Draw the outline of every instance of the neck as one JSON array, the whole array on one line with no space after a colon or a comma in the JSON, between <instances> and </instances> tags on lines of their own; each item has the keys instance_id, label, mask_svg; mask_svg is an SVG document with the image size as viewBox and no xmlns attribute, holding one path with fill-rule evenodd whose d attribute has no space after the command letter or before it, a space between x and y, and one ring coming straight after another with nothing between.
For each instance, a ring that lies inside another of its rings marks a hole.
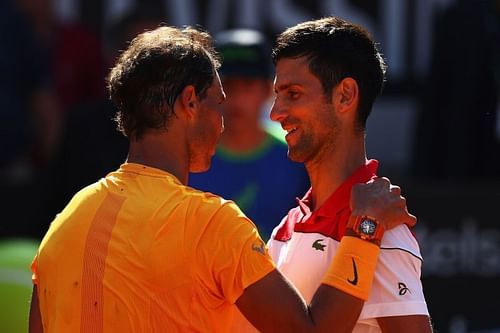
<instances>
[{"instance_id":1,"label":"neck","mask_svg":"<svg viewBox=\"0 0 500 333\"><path fill-rule=\"evenodd\" d=\"M127 159L127 162L141 164L163 170L173 175L183 184L188 184L189 166L189 160L187 150L184 146L177 143L182 140L173 140L168 137L175 137L174 131L164 132L154 134L148 133L142 139L138 141L133 138L130 141L129 151Z\"/></svg>"},{"instance_id":2,"label":"neck","mask_svg":"<svg viewBox=\"0 0 500 333\"><path fill-rule=\"evenodd\" d=\"M267 134L264 130L257 126L252 126L248 127L233 130L226 128L223 133L220 139L220 144L229 149L235 151L241 152L250 151L258 147L266 138Z\"/></svg>"},{"instance_id":3,"label":"neck","mask_svg":"<svg viewBox=\"0 0 500 333\"><path fill-rule=\"evenodd\" d=\"M366 159L364 135L358 135L347 138L339 138L335 146L329 151L321 152L321 159L316 159L305 164L310 180L312 188L312 205L313 211L318 209L355 170L366 163Z\"/></svg>"}]
</instances>

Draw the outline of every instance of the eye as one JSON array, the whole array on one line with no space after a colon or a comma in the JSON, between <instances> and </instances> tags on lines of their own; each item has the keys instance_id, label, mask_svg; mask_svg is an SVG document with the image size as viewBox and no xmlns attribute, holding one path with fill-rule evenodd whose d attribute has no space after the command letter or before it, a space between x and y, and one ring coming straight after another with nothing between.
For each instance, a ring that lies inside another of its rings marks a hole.
<instances>
[{"instance_id":1,"label":"eye","mask_svg":"<svg viewBox=\"0 0 500 333\"><path fill-rule=\"evenodd\" d=\"M293 99L297 99L299 98L301 93L299 91L293 90L288 90L287 93L288 98Z\"/></svg>"}]
</instances>

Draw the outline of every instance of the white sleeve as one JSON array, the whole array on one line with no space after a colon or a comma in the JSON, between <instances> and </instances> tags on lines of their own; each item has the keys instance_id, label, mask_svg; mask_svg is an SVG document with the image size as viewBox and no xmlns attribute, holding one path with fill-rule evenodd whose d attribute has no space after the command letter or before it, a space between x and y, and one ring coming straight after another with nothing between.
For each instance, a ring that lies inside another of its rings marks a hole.
<instances>
[{"instance_id":1,"label":"white sleeve","mask_svg":"<svg viewBox=\"0 0 500 333\"><path fill-rule=\"evenodd\" d=\"M286 245L286 242L276 240L276 235L278 231L282 226L285 222L285 219L288 217L285 215L282 219L280 223L274 228L270 238L269 239L267 243L268 250L271 257L276 264L278 264L282 248Z\"/></svg>"},{"instance_id":2,"label":"white sleeve","mask_svg":"<svg viewBox=\"0 0 500 333\"><path fill-rule=\"evenodd\" d=\"M360 316L359 320L390 316L415 315L428 315L428 311L423 292L422 284L420 279L421 275L422 258L417 241L405 224L385 232L382 242L380 254L369 299L365 303Z\"/></svg>"}]
</instances>

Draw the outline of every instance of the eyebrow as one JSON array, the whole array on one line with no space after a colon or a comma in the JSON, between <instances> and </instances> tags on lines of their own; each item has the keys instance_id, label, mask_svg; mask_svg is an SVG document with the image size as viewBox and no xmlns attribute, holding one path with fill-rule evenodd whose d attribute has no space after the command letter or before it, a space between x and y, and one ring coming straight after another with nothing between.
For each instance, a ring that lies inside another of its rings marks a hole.
<instances>
[{"instance_id":1,"label":"eyebrow","mask_svg":"<svg viewBox=\"0 0 500 333\"><path fill-rule=\"evenodd\" d=\"M282 84L276 87L275 85L274 90L274 92L277 93L280 91L286 90L293 86L303 87L302 86L302 85L298 83L285 83L287 84Z\"/></svg>"}]
</instances>

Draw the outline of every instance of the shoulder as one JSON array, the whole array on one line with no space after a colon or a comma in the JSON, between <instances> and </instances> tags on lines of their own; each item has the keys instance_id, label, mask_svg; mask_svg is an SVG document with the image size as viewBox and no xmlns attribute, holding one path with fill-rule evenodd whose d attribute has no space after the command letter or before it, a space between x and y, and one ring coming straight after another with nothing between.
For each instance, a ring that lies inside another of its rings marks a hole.
<instances>
[{"instance_id":1,"label":"shoulder","mask_svg":"<svg viewBox=\"0 0 500 333\"><path fill-rule=\"evenodd\" d=\"M67 205L64 210L72 210L79 206L83 206L87 207L96 205L100 203L105 197L108 191L104 188L102 178L101 180L87 186L79 190L71 199Z\"/></svg>"},{"instance_id":2,"label":"shoulder","mask_svg":"<svg viewBox=\"0 0 500 333\"><path fill-rule=\"evenodd\" d=\"M181 190L183 193L190 206L195 209L199 209L217 211L221 211L227 213L232 213L237 214L242 213L238 206L231 200L228 200L220 196L213 193L200 190L193 188L189 186L182 186Z\"/></svg>"},{"instance_id":3,"label":"shoulder","mask_svg":"<svg viewBox=\"0 0 500 333\"><path fill-rule=\"evenodd\" d=\"M381 244L381 251L403 251L417 258L418 259L422 260L422 256L420 250L419 245L415 236L406 225L400 225L396 227L385 232Z\"/></svg>"},{"instance_id":4,"label":"shoulder","mask_svg":"<svg viewBox=\"0 0 500 333\"><path fill-rule=\"evenodd\" d=\"M225 199L215 194L194 189L190 187L186 186L184 190L186 191L187 198L186 202L189 206L192 216L190 217L199 220L205 220L219 224L228 223L227 227L237 227L234 221L238 221L242 224L248 225L253 228L255 228L255 226L234 201Z\"/></svg>"}]
</instances>

